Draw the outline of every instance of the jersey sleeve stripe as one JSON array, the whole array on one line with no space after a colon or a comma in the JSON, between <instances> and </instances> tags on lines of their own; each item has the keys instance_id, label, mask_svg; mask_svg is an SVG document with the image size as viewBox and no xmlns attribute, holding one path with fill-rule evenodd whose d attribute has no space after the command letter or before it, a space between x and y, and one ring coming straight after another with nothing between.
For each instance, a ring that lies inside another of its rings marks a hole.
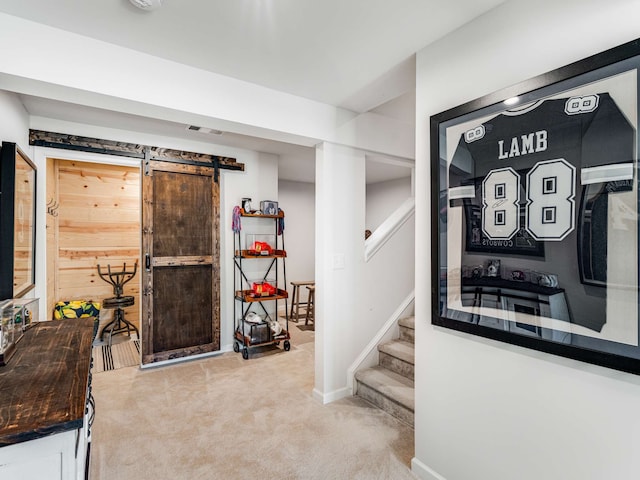
<instances>
[{"instance_id":1,"label":"jersey sleeve stripe","mask_svg":"<svg viewBox=\"0 0 640 480\"><path fill-rule=\"evenodd\" d=\"M474 198L476 195L475 188L472 184L468 186L453 187L449 189L449 199L452 200L468 198Z\"/></svg>"},{"instance_id":2,"label":"jersey sleeve stripe","mask_svg":"<svg viewBox=\"0 0 640 480\"><path fill-rule=\"evenodd\" d=\"M582 185L633 179L633 163L625 163L621 164L616 164L585 168L581 168L581 181Z\"/></svg>"}]
</instances>

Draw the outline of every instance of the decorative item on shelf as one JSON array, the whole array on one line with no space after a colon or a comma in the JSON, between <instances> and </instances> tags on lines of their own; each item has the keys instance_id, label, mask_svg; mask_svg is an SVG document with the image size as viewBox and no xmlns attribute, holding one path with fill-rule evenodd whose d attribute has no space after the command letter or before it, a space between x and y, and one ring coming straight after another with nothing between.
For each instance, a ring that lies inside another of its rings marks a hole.
<instances>
[{"instance_id":1,"label":"decorative item on shelf","mask_svg":"<svg viewBox=\"0 0 640 480\"><path fill-rule=\"evenodd\" d=\"M269 320L271 321L268 321L269 326L274 336L278 335L283 331L282 327L278 321L274 320Z\"/></svg>"},{"instance_id":2,"label":"decorative item on shelf","mask_svg":"<svg viewBox=\"0 0 640 480\"><path fill-rule=\"evenodd\" d=\"M276 294L277 289L268 282L254 282L252 285L252 295L255 297L263 297L272 296Z\"/></svg>"},{"instance_id":3,"label":"decorative item on shelf","mask_svg":"<svg viewBox=\"0 0 640 480\"><path fill-rule=\"evenodd\" d=\"M487 276L490 277L495 277L493 278L501 277L500 265L501 261L498 259L493 259L488 261L487 268Z\"/></svg>"},{"instance_id":4,"label":"decorative item on shelf","mask_svg":"<svg viewBox=\"0 0 640 480\"><path fill-rule=\"evenodd\" d=\"M15 311L11 300L6 300L1 302L0 303L0 366L6 365L9 359L13 354L15 350Z\"/></svg>"},{"instance_id":5,"label":"decorative item on shelf","mask_svg":"<svg viewBox=\"0 0 640 480\"><path fill-rule=\"evenodd\" d=\"M270 329L268 324L263 322L251 322L248 317L244 319L239 319L236 332L244 341L247 340L253 344L261 344L270 341Z\"/></svg>"},{"instance_id":6,"label":"decorative item on shelf","mask_svg":"<svg viewBox=\"0 0 640 480\"><path fill-rule=\"evenodd\" d=\"M245 320L250 323L262 323L262 317L254 312L250 312L245 316Z\"/></svg>"},{"instance_id":7,"label":"decorative item on shelf","mask_svg":"<svg viewBox=\"0 0 640 480\"><path fill-rule=\"evenodd\" d=\"M21 328L23 332L32 326L33 322L37 322L39 318L39 298L18 298L13 300L13 305L15 313L14 316L15 320L14 321L16 329Z\"/></svg>"},{"instance_id":8,"label":"decorative item on shelf","mask_svg":"<svg viewBox=\"0 0 640 480\"><path fill-rule=\"evenodd\" d=\"M251 213L252 208L251 203L251 198L245 197L241 199L243 200L242 201L241 204L242 208L245 213Z\"/></svg>"},{"instance_id":9,"label":"decorative item on shelf","mask_svg":"<svg viewBox=\"0 0 640 480\"><path fill-rule=\"evenodd\" d=\"M29 310L25 310L21 308L19 308L15 315L14 320L14 326L19 327L17 326L22 326L27 323L30 322L31 318L31 313Z\"/></svg>"},{"instance_id":10,"label":"decorative item on shelf","mask_svg":"<svg viewBox=\"0 0 640 480\"><path fill-rule=\"evenodd\" d=\"M471 275L470 274L471 278L481 278L483 275L483 266L481 265L475 265L477 266L472 266L470 271Z\"/></svg>"},{"instance_id":11,"label":"decorative item on shelf","mask_svg":"<svg viewBox=\"0 0 640 480\"><path fill-rule=\"evenodd\" d=\"M276 250L273 246L278 244L276 235L273 234L257 233L246 234L247 254L259 256L263 255L265 256L274 254Z\"/></svg>"},{"instance_id":12,"label":"decorative item on shelf","mask_svg":"<svg viewBox=\"0 0 640 480\"><path fill-rule=\"evenodd\" d=\"M272 255L274 250L267 242L255 241L249 250L249 254L254 255L263 255L265 256Z\"/></svg>"},{"instance_id":13,"label":"decorative item on shelf","mask_svg":"<svg viewBox=\"0 0 640 480\"><path fill-rule=\"evenodd\" d=\"M558 286L558 280L557 275L553 274L543 273L537 273L537 284L541 286L550 287L554 288Z\"/></svg>"},{"instance_id":14,"label":"decorative item on shelf","mask_svg":"<svg viewBox=\"0 0 640 480\"><path fill-rule=\"evenodd\" d=\"M269 200L264 200L260 202L260 210L263 215L277 215L278 213L278 202Z\"/></svg>"},{"instance_id":15,"label":"decorative item on shelf","mask_svg":"<svg viewBox=\"0 0 640 480\"><path fill-rule=\"evenodd\" d=\"M524 282L526 278L525 272L521 270L513 270L511 273L511 279L515 281L519 281Z\"/></svg>"}]
</instances>

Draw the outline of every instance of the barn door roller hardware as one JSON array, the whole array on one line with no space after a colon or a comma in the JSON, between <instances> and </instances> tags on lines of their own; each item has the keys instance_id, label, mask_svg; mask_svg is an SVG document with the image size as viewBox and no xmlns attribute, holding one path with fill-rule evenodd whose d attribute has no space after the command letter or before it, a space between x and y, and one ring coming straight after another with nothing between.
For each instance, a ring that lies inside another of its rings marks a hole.
<instances>
[{"instance_id":1,"label":"barn door roller hardware","mask_svg":"<svg viewBox=\"0 0 640 480\"><path fill-rule=\"evenodd\" d=\"M143 161L153 160L215 168L215 180L218 181L218 174L220 169L244 171L244 164L236 162L235 158L172 149L161 147L151 146L87 137L36 130L30 129L29 134L29 145L61 149L83 151L93 153L113 155L139 159ZM145 164L145 175L148 171Z\"/></svg>"}]
</instances>

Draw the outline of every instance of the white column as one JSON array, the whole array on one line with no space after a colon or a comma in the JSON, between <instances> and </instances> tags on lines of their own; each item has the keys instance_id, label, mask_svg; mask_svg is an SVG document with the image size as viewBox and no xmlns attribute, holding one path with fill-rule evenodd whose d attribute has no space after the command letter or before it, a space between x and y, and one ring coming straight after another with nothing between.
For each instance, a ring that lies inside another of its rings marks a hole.
<instances>
[{"instance_id":1,"label":"white column","mask_svg":"<svg viewBox=\"0 0 640 480\"><path fill-rule=\"evenodd\" d=\"M365 206L365 154L361 151L329 143L322 143L316 147L316 282L315 313L316 317L315 336L315 381L314 396L326 403L351 394L347 386L347 369L359 352L360 343L357 339L357 322L362 319L363 293Z\"/></svg>"}]
</instances>

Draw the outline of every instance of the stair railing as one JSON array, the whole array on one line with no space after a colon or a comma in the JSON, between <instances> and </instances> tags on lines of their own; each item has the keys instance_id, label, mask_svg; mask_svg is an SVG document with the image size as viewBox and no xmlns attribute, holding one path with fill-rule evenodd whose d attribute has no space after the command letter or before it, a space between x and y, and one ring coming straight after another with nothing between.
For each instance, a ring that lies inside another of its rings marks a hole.
<instances>
[{"instance_id":1,"label":"stair railing","mask_svg":"<svg viewBox=\"0 0 640 480\"><path fill-rule=\"evenodd\" d=\"M365 262L369 262L370 260L382 247L415 213L415 197L411 196L404 201L370 236L365 242Z\"/></svg>"}]
</instances>

